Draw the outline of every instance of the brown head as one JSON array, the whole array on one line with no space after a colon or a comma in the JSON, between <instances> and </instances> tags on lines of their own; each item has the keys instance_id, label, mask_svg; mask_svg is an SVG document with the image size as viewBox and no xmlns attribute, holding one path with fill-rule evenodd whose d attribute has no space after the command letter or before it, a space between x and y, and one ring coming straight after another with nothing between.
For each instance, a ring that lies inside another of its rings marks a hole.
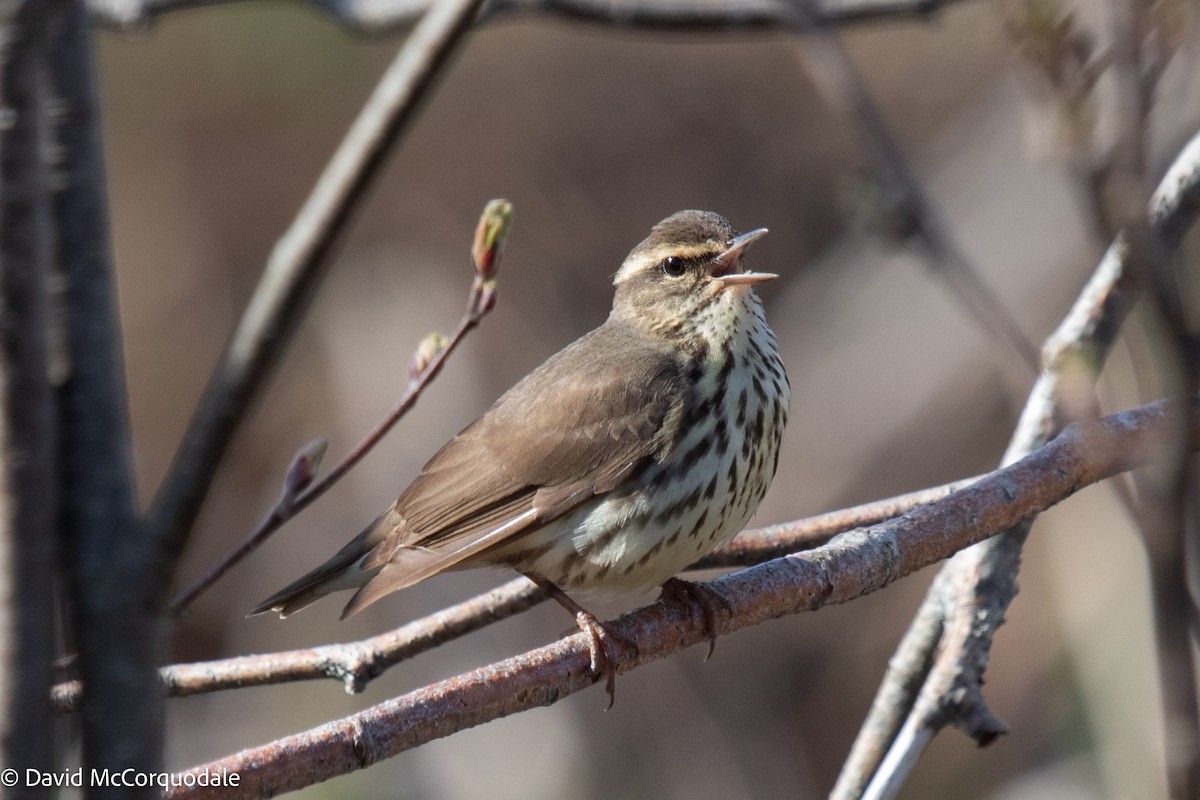
<instances>
[{"instance_id":1,"label":"brown head","mask_svg":"<svg viewBox=\"0 0 1200 800\"><path fill-rule=\"evenodd\" d=\"M616 288L612 316L660 335L690 335L700 328L732 329L741 314L752 312L758 301L749 290L755 284L776 278L776 274L745 271L743 260L747 246L767 232L764 227L741 235L724 217L712 212L685 210L674 214L654 226L649 236L632 250L623 263L614 280Z\"/></svg>"}]
</instances>

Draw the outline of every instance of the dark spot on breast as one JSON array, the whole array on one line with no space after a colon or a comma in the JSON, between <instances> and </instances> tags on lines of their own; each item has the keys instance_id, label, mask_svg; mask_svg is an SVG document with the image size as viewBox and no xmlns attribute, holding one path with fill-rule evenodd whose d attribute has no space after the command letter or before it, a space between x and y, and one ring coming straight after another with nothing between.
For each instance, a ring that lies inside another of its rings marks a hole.
<instances>
[{"instance_id":1,"label":"dark spot on breast","mask_svg":"<svg viewBox=\"0 0 1200 800\"><path fill-rule=\"evenodd\" d=\"M707 520L708 513L708 509L705 509L702 513L690 532L689 537L694 538L698 537L703 532L705 524Z\"/></svg>"},{"instance_id":2,"label":"dark spot on breast","mask_svg":"<svg viewBox=\"0 0 1200 800\"><path fill-rule=\"evenodd\" d=\"M662 548L666 540L664 539L659 539L659 541L654 545L642 556L638 559L637 563L639 567L644 567Z\"/></svg>"},{"instance_id":3,"label":"dark spot on breast","mask_svg":"<svg viewBox=\"0 0 1200 800\"><path fill-rule=\"evenodd\" d=\"M713 440L709 437L703 437L700 441L684 454L680 460L679 469L685 473L690 471L711 449L713 445Z\"/></svg>"},{"instance_id":4,"label":"dark spot on breast","mask_svg":"<svg viewBox=\"0 0 1200 800\"><path fill-rule=\"evenodd\" d=\"M717 477L714 475L710 480L703 492L703 500L711 500L715 497L715 493L717 484Z\"/></svg>"},{"instance_id":5,"label":"dark spot on breast","mask_svg":"<svg viewBox=\"0 0 1200 800\"><path fill-rule=\"evenodd\" d=\"M683 532L681 527L675 530L666 540L666 544L668 547L673 546Z\"/></svg>"},{"instance_id":6,"label":"dark spot on breast","mask_svg":"<svg viewBox=\"0 0 1200 800\"><path fill-rule=\"evenodd\" d=\"M721 389L727 384L729 377L735 365L735 357L730 343L727 341L723 343L722 350L723 362L717 379L718 388Z\"/></svg>"},{"instance_id":7,"label":"dark spot on breast","mask_svg":"<svg viewBox=\"0 0 1200 800\"><path fill-rule=\"evenodd\" d=\"M714 436L716 440L716 452L718 456L724 456L728 448L730 441L726 417L722 416L718 421L715 427Z\"/></svg>"},{"instance_id":8,"label":"dark spot on breast","mask_svg":"<svg viewBox=\"0 0 1200 800\"><path fill-rule=\"evenodd\" d=\"M593 538L584 542L581 546L576 548L579 555L586 555L600 551L609 544L610 544L617 534L624 530L624 527L614 527L604 531ZM638 524L645 521L645 514L637 516L625 524L631 526Z\"/></svg>"},{"instance_id":9,"label":"dark spot on breast","mask_svg":"<svg viewBox=\"0 0 1200 800\"><path fill-rule=\"evenodd\" d=\"M712 414L714 407L714 398L710 396L698 402L694 402L689 409L685 419L688 427L695 426Z\"/></svg>"},{"instance_id":10,"label":"dark spot on breast","mask_svg":"<svg viewBox=\"0 0 1200 800\"><path fill-rule=\"evenodd\" d=\"M662 509L654 518L654 524L661 525L673 521L675 517L685 510L695 507L700 501L700 490L698 486L693 491Z\"/></svg>"},{"instance_id":11,"label":"dark spot on breast","mask_svg":"<svg viewBox=\"0 0 1200 800\"><path fill-rule=\"evenodd\" d=\"M748 394L747 390L744 386L739 394L738 403L738 408L736 420L736 424L740 427L745 424L745 418L748 399Z\"/></svg>"}]
</instances>

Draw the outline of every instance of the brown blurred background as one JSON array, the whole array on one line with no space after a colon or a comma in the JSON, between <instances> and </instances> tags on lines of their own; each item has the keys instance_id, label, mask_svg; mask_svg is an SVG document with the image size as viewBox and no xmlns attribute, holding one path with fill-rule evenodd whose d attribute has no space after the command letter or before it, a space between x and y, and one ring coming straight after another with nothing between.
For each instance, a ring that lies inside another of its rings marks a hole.
<instances>
[{"instance_id":1,"label":"brown blurred background","mask_svg":"<svg viewBox=\"0 0 1200 800\"><path fill-rule=\"evenodd\" d=\"M242 617L255 602L323 559L383 509L438 446L541 360L604 319L611 300L610 278L624 255L662 217L682 207L716 209L742 228L770 227L752 262L784 276L763 292L795 393L779 474L756 520L777 522L971 475L996 465L1029 385L911 253L883 244L853 225L846 201L864 162L852 127L825 103L802 68L799 39L783 35L655 35L527 18L494 22L474 33L379 182L265 397L242 430L193 539L182 573L190 581L244 536L273 501L292 453L316 435L329 438L331 460L349 449L403 391L410 351L428 330L448 331L459 318L470 278L467 254L475 218L489 197L511 198L518 214L500 278L500 303L408 418L352 475L205 596L174 636L173 659L196 660L362 638L468 596L509 576L483 572L444 576L386 600L344 624L331 600L288 620ZM144 35L100 35L101 92L141 501L152 496L210 371L271 250L401 39L353 37L305 6L257 3L169 15ZM700 648L621 677L614 710L596 688L546 708L471 730L302 793L307 798L812 798L828 792L892 652L931 575L928 571L850 605L773 622L723 639L707 664ZM953 730L938 737L901 796L909 798L1149 798L1163 794L1157 686L1140 542L1107 487L1094 487L1044 516L1034 529L1017 599L996 643L985 695L1013 733L984 751ZM969 1L929 21L855 27L844 36L885 116L956 238L1035 344L1063 315L1101 253L1041 103L1015 60L999 6ZM544 644L572 624L559 608L542 607L394 668L356 697L325 681L169 701L169 765L178 769L315 725L452 674ZM1165 76L1151 126L1154 179L1200 120L1194 36ZM1112 356L1101 392L1108 411L1137 403L1130 365L1146 338L1130 335ZM1103 37L1103 7L1080 11Z\"/></svg>"}]
</instances>

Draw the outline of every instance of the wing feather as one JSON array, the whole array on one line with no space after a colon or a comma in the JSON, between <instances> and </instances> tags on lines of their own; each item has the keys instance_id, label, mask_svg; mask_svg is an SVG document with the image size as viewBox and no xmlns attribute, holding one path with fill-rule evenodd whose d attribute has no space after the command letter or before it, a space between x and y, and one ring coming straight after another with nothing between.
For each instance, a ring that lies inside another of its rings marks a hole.
<instances>
[{"instance_id":1,"label":"wing feather","mask_svg":"<svg viewBox=\"0 0 1200 800\"><path fill-rule=\"evenodd\" d=\"M446 553L433 567L427 562L415 571L387 568L369 584L386 583L388 592L457 565L529 531L535 524L521 524L505 528L505 523L533 511L537 526L563 515L594 496L611 490L646 462L664 458L678 439L684 398L689 389L676 360L666 351L649 347L630 329L612 320L554 356L501 397L485 414L462 431L435 455L380 522L391 528L372 537L378 544L362 565L367 570L402 561L393 557L406 548L428 548Z\"/></svg>"}]
</instances>

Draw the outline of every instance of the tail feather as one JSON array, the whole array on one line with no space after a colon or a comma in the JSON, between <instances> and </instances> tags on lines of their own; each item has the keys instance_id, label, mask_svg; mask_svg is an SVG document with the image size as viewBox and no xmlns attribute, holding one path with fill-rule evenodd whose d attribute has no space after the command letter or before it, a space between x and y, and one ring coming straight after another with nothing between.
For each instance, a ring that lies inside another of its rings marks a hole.
<instances>
[{"instance_id":1,"label":"tail feather","mask_svg":"<svg viewBox=\"0 0 1200 800\"><path fill-rule=\"evenodd\" d=\"M355 559L341 560L336 564L328 562L293 582L255 607L247 616L252 616L276 610L282 619L304 608L328 594L345 589L357 589L370 580L376 571L361 571L358 567L362 557Z\"/></svg>"},{"instance_id":2,"label":"tail feather","mask_svg":"<svg viewBox=\"0 0 1200 800\"><path fill-rule=\"evenodd\" d=\"M362 563L374 548L378 534L379 519L330 559L285 587L257 605L247 616L253 616L272 611L278 612L282 619L333 592L349 589L359 589L378 573L379 568L362 570Z\"/></svg>"}]
</instances>

